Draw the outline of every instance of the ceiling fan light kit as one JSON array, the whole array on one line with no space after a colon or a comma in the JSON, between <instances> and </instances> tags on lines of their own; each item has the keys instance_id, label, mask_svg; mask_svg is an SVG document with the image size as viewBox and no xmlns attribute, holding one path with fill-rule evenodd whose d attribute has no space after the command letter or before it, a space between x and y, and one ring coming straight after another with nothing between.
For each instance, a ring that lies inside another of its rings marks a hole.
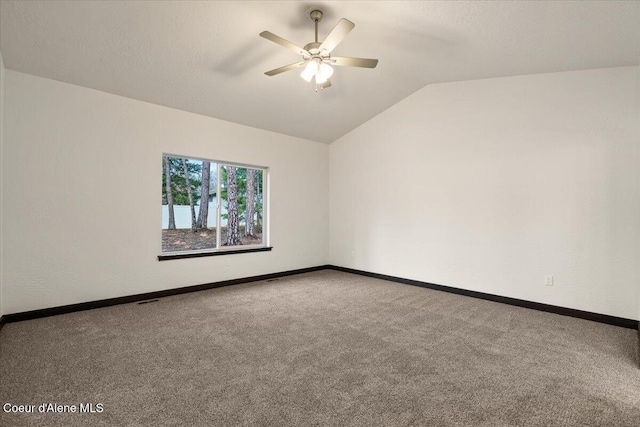
<instances>
[{"instance_id":1,"label":"ceiling fan light kit","mask_svg":"<svg viewBox=\"0 0 640 427\"><path fill-rule=\"evenodd\" d=\"M342 18L322 43L318 42L318 24L323 16L322 11L316 9L310 12L310 17L315 23L315 41L307 44L302 48L268 31L263 31L260 36L294 51L303 57L301 61L265 72L266 76L272 76L304 66L304 69L300 75L307 82L315 81L316 92L331 86L330 78L334 71L331 65L367 68L375 68L378 63L377 59L342 57L331 56L331 52L349 33L356 26L352 21Z\"/></svg>"}]
</instances>

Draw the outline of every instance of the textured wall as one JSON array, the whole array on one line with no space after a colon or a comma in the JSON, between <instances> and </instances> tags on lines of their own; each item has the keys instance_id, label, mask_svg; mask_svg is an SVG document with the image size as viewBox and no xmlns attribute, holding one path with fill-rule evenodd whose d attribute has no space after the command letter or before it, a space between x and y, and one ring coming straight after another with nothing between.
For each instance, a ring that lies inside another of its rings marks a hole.
<instances>
[{"instance_id":1,"label":"textured wall","mask_svg":"<svg viewBox=\"0 0 640 427\"><path fill-rule=\"evenodd\" d=\"M638 67L617 68L502 78L433 85L425 87L330 145L330 261L337 265L633 319L640 318L638 303L640 244L640 198L638 105L635 101ZM555 275L555 286L544 286L545 275Z\"/></svg>"},{"instance_id":2,"label":"textured wall","mask_svg":"<svg viewBox=\"0 0 640 427\"><path fill-rule=\"evenodd\" d=\"M632 89L637 82L638 67L619 68L452 83L426 87L339 140L330 147L7 70L6 74L5 153L2 160L4 245L2 278L4 312L11 313L327 263L629 318L639 318L640 194L637 106ZM155 261L160 249L159 166L162 152L167 152L271 166L273 252L164 262ZM327 256L327 180L330 151L330 260ZM543 286L545 274L555 275L555 287ZM118 207L125 202L139 208L127 212Z\"/></svg>"},{"instance_id":3,"label":"textured wall","mask_svg":"<svg viewBox=\"0 0 640 427\"><path fill-rule=\"evenodd\" d=\"M30 310L326 264L328 243L328 146L71 85L6 70L6 109L5 150L2 164L5 232L4 237L3 270L5 314ZM268 166L270 171L271 252L157 262L161 246L161 167L162 152Z\"/></svg>"},{"instance_id":4,"label":"textured wall","mask_svg":"<svg viewBox=\"0 0 640 427\"><path fill-rule=\"evenodd\" d=\"M636 75L637 73L636 84L636 105L637 109L636 114L637 126L640 127L640 67L638 65ZM637 319L639 320L638 325L638 331L637 360L640 367L640 283L638 283L638 309L638 315ZM638 159L638 167L640 170L640 153ZM640 255L637 261L638 265L640 265ZM640 57L638 62L640 65Z\"/></svg>"},{"instance_id":5,"label":"textured wall","mask_svg":"<svg viewBox=\"0 0 640 427\"><path fill-rule=\"evenodd\" d=\"M5 111L4 104L4 84L5 70L2 55L0 52L0 165L2 164L4 144L3 135L4 123L3 119ZM4 251L3 234L3 222L4 224L3 215L3 198L0 194L0 316L4 315L3 302L3 286L2 263L2 255ZM3 172L0 170L0 188L3 188Z\"/></svg>"}]
</instances>

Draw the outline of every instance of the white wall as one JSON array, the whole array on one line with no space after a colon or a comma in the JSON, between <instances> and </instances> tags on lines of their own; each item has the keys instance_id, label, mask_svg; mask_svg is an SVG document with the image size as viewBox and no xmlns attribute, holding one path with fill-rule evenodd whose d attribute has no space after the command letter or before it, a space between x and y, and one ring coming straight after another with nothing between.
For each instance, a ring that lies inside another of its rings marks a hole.
<instances>
[{"instance_id":1,"label":"white wall","mask_svg":"<svg viewBox=\"0 0 640 427\"><path fill-rule=\"evenodd\" d=\"M330 263L374 272L633 319L640 318L638 304L640 245L640 198L638 106L635 99L638 67L604 69L502 78L427 86L330 145ZM555 275L555 286L544 286L546 274Z\"/></svg>"},{"instance_id":2,"label":"white wall","mask_svg":"<svg viewBox=\"0 0 640 427\"><path fill-rule=\"evenodd\" d=\"M6 117L4 155L2 161L5 230L2 238L7 251L2 254L5 314L30 310L326 264L328 244L328 146L71 85L7 70L5 76ZM162 152L201 158L210 158L270 167L270 234L273 251L235 255L158 262L156 258L161 249L161 166Z\"/></svg>"},{"instance_id":3,"label":"white wall","mask_svg":"<svg viewBox=\"0 0 640 427\"><path fill-rule=\"evenodd\" d=\"M636 84L636 98L635 96L636 113L635 111L636 116L637 126L640 127L640 57L638 62ZM637 319L639 320L638 327L638 362L640 365L640 280L637 284L638 292L637 300L638 312ZM640 170L640 151L639 149L638 158L638 167ZM640 254L636 262L640 270ZM639 179L638 185L640 186L640 174L638 179Z\"/></svg>"},{"instance_id":4,"label":"white wall","mask_svg":"<svg viewBox=\"0 0 640 427\"><path fill-rule=\"evenodd\" d=\"M640 167L637 84L639 67L619 68L441 84L426 87L332 144L327 146L7 70L4 79L2 171L2 265L0 303L4 314L325 264L332 264L640 320ZM271 166L271 252L160 262L160 169L162 152ZM544 274L555 274L554 287L543 286Z\"/></svg>"},{"instance_id":5,"label":"white wall","mask_svg":"<svg viewBox=\"0 0 640 427\"><path fill-rule=\"evenodd\" d=\"M3 305L3 255L4 251L3 248L4 244L3 231L3 191L3 181L2 177L4 173L0 170L0 188L2 191L0 194L0 317L4 314ZM4 121L3 119L5 110L4 107L4 82L5 70L2 55L0 52L0 165L3 164L3 150L4 144L3 137Z\"/></svg>"}]
</instances>

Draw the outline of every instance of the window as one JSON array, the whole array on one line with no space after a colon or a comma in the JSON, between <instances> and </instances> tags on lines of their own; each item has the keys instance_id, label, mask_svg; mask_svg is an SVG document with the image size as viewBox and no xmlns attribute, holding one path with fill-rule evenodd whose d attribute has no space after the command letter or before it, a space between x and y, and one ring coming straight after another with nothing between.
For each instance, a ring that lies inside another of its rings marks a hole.
<instances>
[{"instance_id":1,"label":"window","mask_svg":"<svg viewBox=\"0 0 640 427\"><path fill-rule=\"evenodd\" d=\"M160 260L178 258L264 250L268 250L266 242L267 219L266 200L266 176L267 168L210 160L190 158L163 154L162 165L162 254Z\"/></svg>"}]
</instances>

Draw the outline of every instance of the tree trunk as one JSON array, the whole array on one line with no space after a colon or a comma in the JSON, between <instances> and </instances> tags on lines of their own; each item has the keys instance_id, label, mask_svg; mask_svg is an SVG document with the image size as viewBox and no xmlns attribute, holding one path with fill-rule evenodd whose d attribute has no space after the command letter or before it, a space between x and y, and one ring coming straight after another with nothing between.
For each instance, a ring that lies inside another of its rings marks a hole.
<instances>
[{"instance_id":1,"label":"tree trunk","mask_svg":"<svg viewBox=\"0 0 640 427\"><path fill-rule=\"evenodd\" d=\"M245 236L254 236L254 222L255 186L255 175L256 171L253 169L247 169L247 178L246 183L247 189L246 212L246 219Z\"/></svg>"},{"instance_id":2,"label":"tree trunk","mask_svg":"<svg viewBox=\"0 0 640 427\"><path fill-rule=\"evenodd\" d=\"M191 227L192 231L196 232L196 216L195 211L192 191L189 177L189 173L187 164L186 159L183 158L182 161L185 178L186 187L191 211Z\"/></svg>"},{"instance_id":3,"label":"tree trunk","mask_svg":"<svg viewBox=\"0 0 640 427\"><path fill-rule=\"evenodd\" d=\"M258 211L257 213L256 220L257 225L262 232L262 212L264 205L264 199L261 192L262 190L261 185L262 181L264 178L264 174L261 170L260 175L260 179L256 179L256 194L258 199L262 201L262 203L261 207Z\"/></svg>"},{"instance_id":4,"label":"tree trunk","mask_svg":"<svg viewBox=\"0 0 640 427\"><path fill-rule=\"evenodd\" d=\"M227 166L227 200L228 204L227 241L226 245L241 245L239 226L238 209L238 190L236 169L235 167Z\"/></svg>"},{"instance_id":5,"label":"tree trunk","mask_svg":"<svg viewBox=\"0 0 640 427\"><path fill-rule=\"evenodd\" d=\"M207 221L208 213L209 198L210 186L210 162L202 161L202 176L201 193L199 215L196 225L197 229L207 229L208 227Z\"/></svg>"},{"instance_id":6,"label":"tree trunk","mask_svg":"<svg viewBox=\"0 0 640 427\"><path fill-rule=\"evenodd\" d=\"M165 177L166 193L168 208L168 229L172 230L176 230L174 211L173 199L171 187L171 172L170 163L168 157L164 157L163 159L165 170Z\"/></svg>"}]
</instances>

